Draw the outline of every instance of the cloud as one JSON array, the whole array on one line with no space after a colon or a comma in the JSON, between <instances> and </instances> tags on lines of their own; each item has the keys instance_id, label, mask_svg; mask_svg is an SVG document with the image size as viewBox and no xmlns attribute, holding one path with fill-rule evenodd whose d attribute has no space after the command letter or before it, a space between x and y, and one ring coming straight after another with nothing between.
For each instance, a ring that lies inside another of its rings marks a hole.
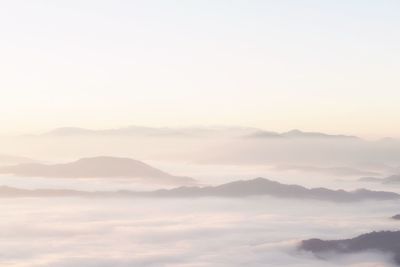
<instances>
[{"instance_id":1,"label":"cloud","mask_svg":"<svg viewBox=\"0 0 400 267\"><path fill-rule=\"evenodd\" d=\"M385 217L398 209L398 202L376 203L371 202L354 205L323 204L310 201L291 201L262 197L239 200L212 198L182 201L175 199L160 200L156 199L139 200L115 199L23 199L5 200L0 203L3 218L0 222L2 238L0 242L0 265L16 267L112 267L151 266L206 267L217 266L226 267L245 266L260 267L269 266L306 266L310 267L349 266L390 266L380 254L369 254L365 257L345 257L333 260L321 260L306 254L298 253L295 248L299 240L316 236L327 238L338 238L372 230L397 228L397 223Z\"/></svg>"}]
</instances>

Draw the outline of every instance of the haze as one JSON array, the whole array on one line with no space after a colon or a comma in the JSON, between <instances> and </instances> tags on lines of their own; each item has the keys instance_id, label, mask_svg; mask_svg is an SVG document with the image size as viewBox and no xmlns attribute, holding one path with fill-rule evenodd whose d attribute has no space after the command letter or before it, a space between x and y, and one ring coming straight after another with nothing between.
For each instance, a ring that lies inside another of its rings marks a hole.
<instances>
[{"instance_id":1,"label":"haze","mask_svg":"<svg viewBox=\"0 0 400 267\"><path fill-rule=\"evenodd\" d=\"M156 1L44 1L2 1L0 11L1 38L0 51L1 91L0 106L2 133L42 132L54 127L77 126L98 129L119 127L131 124L153 126L217 125L241 125L283 131L295 128L312 131L353 134L366 137L400 137L400 129L393 122L400 120L398 63L400 59L398 29L400 25L398 1L368 2L358 0L326 2L308 0L298 1Z\"/></svg>"},{"instance_id":2,"label":"haze","mask_svg":"<svg viewBox=\"0 0 400 267\"><path fill-rule=\"evenodd\" d=\"M287 267L393 267L400 266L400 125L400 33L400 2L394 0L372 1L350 0L325 1L309 0L247 0L192 1L139 0L14 0L0 2L0 266L15 267L202 267L268 266Z\"/></svg>"}]
</instances>

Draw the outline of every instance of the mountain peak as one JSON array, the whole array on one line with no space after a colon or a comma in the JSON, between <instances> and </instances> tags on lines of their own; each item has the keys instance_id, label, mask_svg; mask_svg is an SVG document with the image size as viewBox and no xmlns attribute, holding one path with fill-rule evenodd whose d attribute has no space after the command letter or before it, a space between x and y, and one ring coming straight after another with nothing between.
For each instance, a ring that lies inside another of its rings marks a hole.
<instances>
[{"instance_id":1,"label":"mountain peak","mask_svg":"<svg viewBox=\"0 0 400 267\"><path fill-rule=\"evenodd\" d=\"M98 157L92 157L82 158L72 162L59 164L53 164L51 165L35 163L27 164L22 164L11 166L0 167L0 173L14 174L15 175L25 177L38 177L61 178L129 178L140 179L144 181L152 181L156 183L185 184L192 184L196 181L192 178L186 177L174 176L140 161L128 158L123 158L107 156L100 156Z\"/></svg>"}]
</instances>

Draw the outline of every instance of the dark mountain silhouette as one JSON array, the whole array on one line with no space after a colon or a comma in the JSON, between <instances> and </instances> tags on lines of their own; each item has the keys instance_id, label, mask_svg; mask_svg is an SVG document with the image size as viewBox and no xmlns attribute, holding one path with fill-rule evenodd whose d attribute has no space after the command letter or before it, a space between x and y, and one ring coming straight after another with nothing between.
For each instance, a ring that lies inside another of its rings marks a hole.
<instances>
[{"instance_id":1,"label":"dark mountain silhouette","mask_svg":"<svg viewBox=\"0 0 400 267\"><path fill-rule=\"evenodd\" d=\"M400 220L400 214L397 214L393 216L392 215L391 219L398 220Z\"/></svg>"},{"instance_id":2,"label":"dark mountain silhouette","mask_svg":"<svg viewBox=\"0 0 400 267\"><path fill-rule=\"evenodd\" d=\"M287 185L261 178L251 180L231 182L217 186L199 187L180 187L172 189L165 189L153 191L133 191L125 190L104 192L92 192L69 190L53 190L49 189L35 190L26 190L4 187L0 191L0 196L25 196L74 196L95 197L99 196L118 197L161 197L184 198L213 197L230 197L235 198L264 195L281 198L296 199L305 199L340 202L347 202L367 200L387 200L400 199L400 195L392 192L371 191L362 189L356 191L332 190L324 188L318 188L308 189L304 187L296 185Z\"/></svg>"},{"instance_id":3,"label":"dark mountain silhouette","mask_svg":"<svg viewBox=\"0 0 400 267\"><path fill-rule=\"evenodd\" d=\"M352 239L334 240L329 240L311 239L302 241L299 247L299 249L312 252L316 255L321 256L325 253L329 252L344 253L355 253L369 251L377 251L385 253L389 253L393 255L393 258L396 264L400 266L400 231L382 231L378 232L373 232L361 235Z\"/></svg>"},{"instance_id":4,"label":"dark mountain silhouette","mask_svg":"<svg viewBox=\"0 0 400 267\"><path fill-rule=\"evenodd\" d=\"M174 176L139 161L127 158L105 157L95 157L93 158L84 158L70 163L49 165L34 163L0 167L0 173L14 174L14 175L26 177L42 177L65 178L128 178L147 179L145 181L181 184L192 184L196 181L193 178Z\"/></svg>"}]
</instances>

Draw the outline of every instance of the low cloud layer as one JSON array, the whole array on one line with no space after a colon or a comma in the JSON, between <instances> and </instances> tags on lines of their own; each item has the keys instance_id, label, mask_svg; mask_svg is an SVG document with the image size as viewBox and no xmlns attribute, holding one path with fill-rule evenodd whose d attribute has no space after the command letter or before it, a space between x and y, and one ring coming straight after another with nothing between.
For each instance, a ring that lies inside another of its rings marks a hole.
<instances>
[{"instance_id":1,"label":"low cloud layer","mask_svg":"<svg viewBox=\"0 0 400 267\"><path fill-rule=\"evenodd\" d=\"M319 260L310 254L298 252L296 246L300 240L316 236L327 238L336 238L352 235L371 230L392 229L398 227L398 222L387 219L387 214L391 214L398 209L398 202L389 202L385 204L367 203L355 205L320 204L307 201L285 201L262 197L237 201L230 199L202 199L186 201L172 200L134 200L30 199L4 200L0 205L3 217L0 223L2 238L0 242L0 265L16 267L79 267L178 266L192 267L231 266L307 266L311 267L346 266L392 266L386 259L385 255L375 254L367 254L360 257L356 255L341 257L331 261Z\"/></svg>"}]
</instances>

